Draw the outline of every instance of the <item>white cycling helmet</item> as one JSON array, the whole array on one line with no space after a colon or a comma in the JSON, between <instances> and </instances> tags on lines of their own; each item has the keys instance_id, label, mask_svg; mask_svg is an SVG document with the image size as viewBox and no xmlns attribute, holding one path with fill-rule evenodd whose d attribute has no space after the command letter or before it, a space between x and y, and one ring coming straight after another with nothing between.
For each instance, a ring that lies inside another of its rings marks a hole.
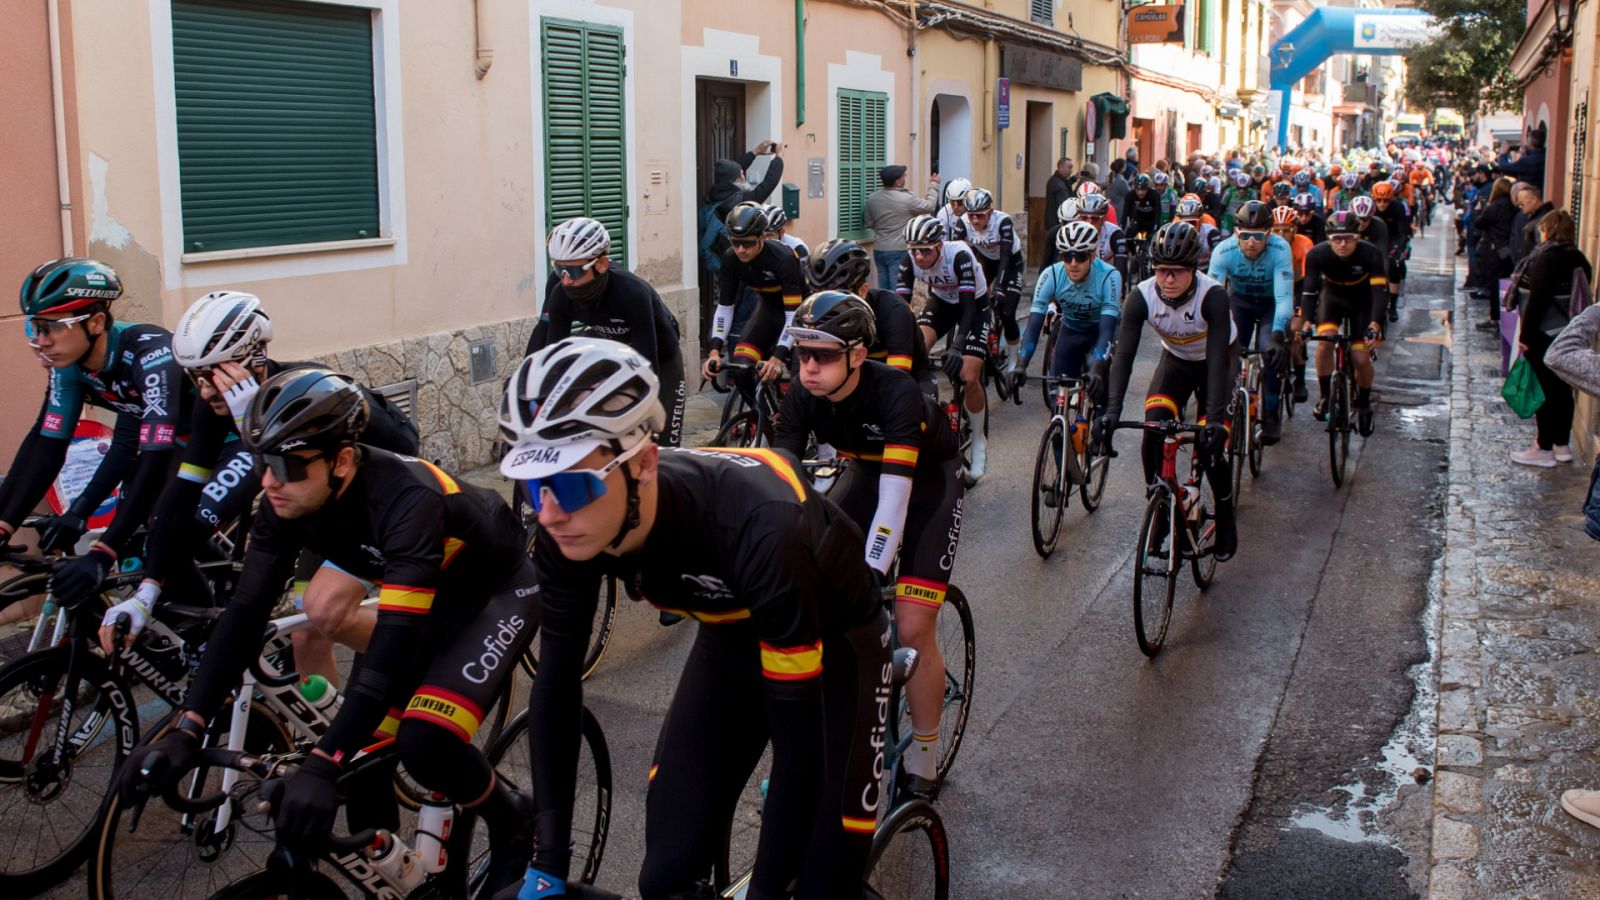
<instances>
[{"instance_id":1,"label":"white cycling helmet","mask_svg":"<svg viewBox=\"0 0 1600 900\"><path fill-rule=\"evenodd\" d=\"M946 202L957 200L963 200L967 192L972 189L972 183L966 178L954 178L945 186L944 195Z\"/></svg>"},{"instance_id":2,"label":"white cycling helmet","mask_svg":"<svg viewBox=\"0 0 1600 900\"><path fill-rule=\"evenodd\" d=\"M499 416L501 435L511 446L500 462L501 474L517 480L545 477L569 468L596 449L608 445L620 455L666 427L666 416L659 400L659 382L648 361L628 345L604 339L569 336L525 358L507 384Z\"/></svg>"},{"instance_id":3,"label":"white cycling helmet","mask_svg":"<svg viewBox=\"0 0 1600 900\"><path fill-rule=\"evenodd\" d=\"M1080 203L1078 198L1074 197L1070 197L1062 201L1058 209L1058 221L1064 223L1072 221L1078 218L1080 211Z\"/></svg>"},{"instance_id":4,"label":"white cycling helmet","mask_svg":"<svg viewBox=\"0 0 1600 900\"><path fill-rule=\"evenodd\" d=\"M1375 209L1375 204L1371 196L1362 195L1354 198L1350 202L1350 211L1354 213L1359 219L1366 219L1371 217Z\"/></svg>"},{"instance_id":5,"label":"white cycling helmet","mask_svg":"<svg viewBox=\"0 0 1600 900\"><path fill-rule=\"evenodd\" d=\"M216 291L207 294L194 303L181 317L172 337L173 354L179 365L188 368L204 368L231 361L245 363L273 338L270 319L261 308L261 301L254 294L232 291Z\"/></svg>"},{"instance_id":6,"label":"white cycling helmet","mask_svg":"<svg viewBox=\"0 0 1600 900\"><path fill-rule=\"evenodd\" d=\"M1056 249L1060 253L1079 251L1097 252L1100 241L1100 230L1086 221L1071 221L1062 226L1058 231L1055 240Z\"/></svg>"},{"instance_id":7,"label":"white cycling helmet","mask_svg":"<svg viewBox=\"0 0 1600 900\"><path fill-rule=\"evenodd\" d=\"M1075 191L1076 195L1080 200L1090 195L1102 193L1100 186L1096 183L1092 181L1080 181Z\"/></svg>"},{"instance_id":8,"label":"white cycling helmet","mask_svg":"<svg viewBox=\"0 0 1600 900\"><path fill-rule=\"evenodd\" d=\"M610 237L603 224L593 218L577 217L561 223L552 231L547 244L549 259L553 261L564 260L591 260L608 253L610 248Z\"/></svg>"}]
</instances>

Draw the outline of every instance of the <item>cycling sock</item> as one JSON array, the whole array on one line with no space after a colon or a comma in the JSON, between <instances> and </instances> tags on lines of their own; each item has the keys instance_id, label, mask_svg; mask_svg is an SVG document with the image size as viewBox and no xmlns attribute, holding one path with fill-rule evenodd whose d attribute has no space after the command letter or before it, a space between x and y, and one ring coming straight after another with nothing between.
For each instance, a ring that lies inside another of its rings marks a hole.
<instances>
[{"instance_id":1,"label":"cycling sock","mask_svg":"<svg viewBox=\"0 0 1600 900\"><path fill-rule=\"evenodd\" d=\"M926 733L913 730L914 740L906 755L906 769L911 774L924 779L933 780L937 773L937 751L939 732Z\"/></svg>"},{"instance_id":2,"label":"cycling sock","mask_svg":"<svg viewBox=\"0 0 1600 900\"><path fill-rule=\"evenodd\" d=\"M974 454L986 454L987 446L987 438L983 431L980 423L974 421L972 429L970 429L971 441Z\"/></svg>"},{"instance_id":3,"label":"cycling sock","mask_svg":"<svg viewBox=\"0 0 1600 900\"><path fill-rule=\"evenodd\" d=\"M1371 392L1371 387L1361 387L1357 389L1356 400L1356 406L1361 409L1365 409L1370 406Z\"/></svg>"},{"instance_id":4,"label":"cycling sock","mask_svg":"<svg viewBox=\"0 0 1600 900\"><path fill-rule=\"evenodd\" d=\"M1294 380L1297 385L1304 385L1305 381L1306 363L1302 362L1296 366Z\"/></svg>"},{"instance_id":5,"label":"cycling sock","mask_svg":"<svg viewBox=\"0 0 1600 900\"><path fill-rule=\"evenodd\" d=\"M1326 399L1331 391L1331 375L1326 376L1322 375L1318 375L1317 379L1319 390L1319 397Z\"/></svg>"}]
</instances>

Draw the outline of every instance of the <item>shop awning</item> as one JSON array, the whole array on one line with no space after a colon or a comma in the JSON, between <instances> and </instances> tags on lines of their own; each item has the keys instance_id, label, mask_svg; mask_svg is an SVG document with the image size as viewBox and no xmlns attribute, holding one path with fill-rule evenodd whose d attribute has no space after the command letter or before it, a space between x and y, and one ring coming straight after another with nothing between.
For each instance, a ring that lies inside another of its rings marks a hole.
<instances>
[{"instance_id":1,"label":"shop awning","mask_svg":"<svg viewBox=\"0 0 1600 900\"><path fill-rule=\"evenodd\" d=\"M1125 138L1127 133L1126 124L1129 108L1127 101L1115 93L1103 92L1090 97L1090 101L1095 105L1097 114L1096 133L1089 136L1091 140L1098 138L1102 128L1106 128L1108 137L1117 140Z\"/></svg>"}]
</instances>

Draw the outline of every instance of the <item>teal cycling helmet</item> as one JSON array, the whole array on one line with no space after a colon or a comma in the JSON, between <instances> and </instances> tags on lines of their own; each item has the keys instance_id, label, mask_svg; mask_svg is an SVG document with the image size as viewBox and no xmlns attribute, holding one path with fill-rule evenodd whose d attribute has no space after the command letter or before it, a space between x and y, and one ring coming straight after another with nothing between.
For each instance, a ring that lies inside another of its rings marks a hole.
<instances>
[{"instance_id":1,"label":"teal cycling helmet","mask_svg":"<svg viewBox=\"0 0 1600 900\"><path fill-rule=\"evenodd\" d=\"M61 258L41 265L25 278L20 291L21 313L28 316L50 313L69 312L112 302L122 296L123 290L119 276L111 267L99 261L85 258Z\"/></svg>"}]
</instances>

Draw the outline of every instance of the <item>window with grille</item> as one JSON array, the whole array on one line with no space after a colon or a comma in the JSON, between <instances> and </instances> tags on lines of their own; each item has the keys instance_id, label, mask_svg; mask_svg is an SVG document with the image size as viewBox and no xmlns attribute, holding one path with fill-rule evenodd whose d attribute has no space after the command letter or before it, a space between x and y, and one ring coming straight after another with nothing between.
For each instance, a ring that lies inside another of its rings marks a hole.
<instances>
[{"instance_id":1,"label":"window with grille","mask_svg":"<svg viewBox=\"0 0 1600 900\"><path fill-rule=\"evenodd\" d=\"M865 205L867 197L879 186L878 172L886 163L886 122L888 95L877 92L842 89L838 93L838 172L839 186L837 200L838 233L840 237L857 239L869 237L865 224Z\"/></svg>"},{"instance_id":2,"label":"window with grille","mask_svg":"<svg viewBox=\"0 0 1600 900\"><path fill-rule=\"evenodd\" d=\"M1030 17L1033 22L1049 26L1054 26L1054 0L1030 0Z\"/></svg>"}]
</instances>

